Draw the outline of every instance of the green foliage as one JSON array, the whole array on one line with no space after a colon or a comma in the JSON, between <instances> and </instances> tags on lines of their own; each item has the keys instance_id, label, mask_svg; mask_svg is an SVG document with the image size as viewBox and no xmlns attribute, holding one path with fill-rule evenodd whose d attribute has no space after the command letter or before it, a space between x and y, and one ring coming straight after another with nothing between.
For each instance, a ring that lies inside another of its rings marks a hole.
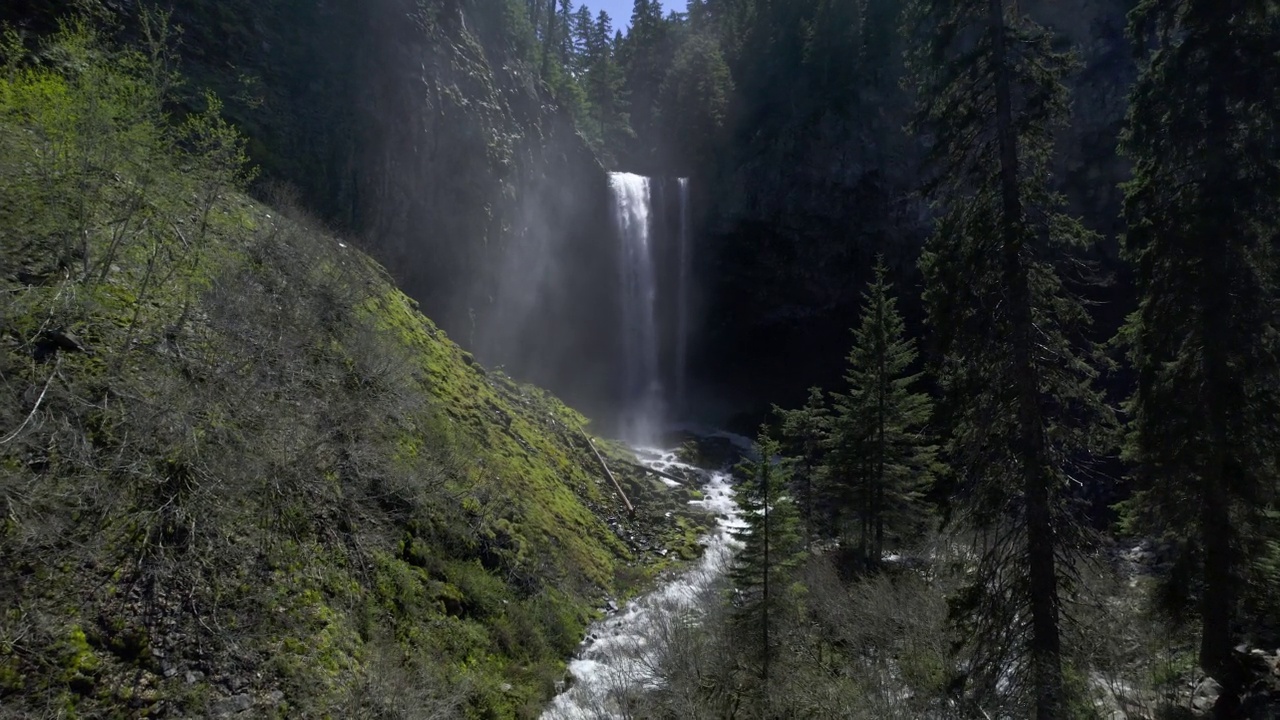
<instances>
[{"instance_id":1,"label":"green foliage","mask_svg":"<svg viewBox=\"0 0 1280 720\"><path fill-rule=\"evenodd\" d=\"M861 326L854 330L854 345L848 357L847 392L836 396L825 476L831 494L837 498L844 517L850 517L857 529L858 547L864 564L879 564L888 540L908 540L919 536L926 523L922 499L934 471L936 450L925 433L931 414L931 402L927 395L911 390L921 376L910 372L917 357L913 342L905 336L905 327L887 281L887 270L882 261L876 266L876 278L866 292Z\"/></svg>"},{"instance_id":2,"label":"green foliage","mask_svg":"<svg viewBox=\"0 0 1280 720\"><path fill-rule=\"evenodd\" d=\"M620 65L612 35L612 20L606 11L601 11L593 22L588 15L575 30L579 34L581 75L591 119L582 129L594 148L608 164L612 164L615 148L625 146L634 135L627 110L624 69Z\"/></svg>"},{"instance_id":3,"label":"green foliage","mask_svg":"<svg viewBox=\"0 0 1280 720\"><path fill-rule=\"evenodd\" d=\"M756 459L742 462L735 470L740 482L738 497L744 527L735 532L744 545L735 556L729 575L738 594L734 617L742 630L745 644L754 648L762 678L768 681L770 661L777 651L776 627L795 609L797 589L794 583L794 572L805 552L798 530L798 520L794 504L786 494L787 480L785 467L777 463L778 445L762 428L753 449Z\"/></svg>"},{"instance_id":4,"label":"green foliage","mask_svg":"<svg viewBox=\"0 0 1280 720\"><path fill-rule=\"evenodd\" d=\"M660 90L670 68L674 49L672 42L672 29L663 17L663 9L660 0L634 0L628 32L616 49L625 80L630 124L638 139L630 154L632 160L647 164L654 159L648 155L658 146Z\"/></svg>"},{"instance_id":5,"label":"green foliage","mask_svg":"<svg viewBox=\"0 0 1280 720\"><path fill-rule=\"evenodd\" d=\"M830 528L830 505L825 513L819 510L820 505L828 503L833 499L823 487L822 466L823 452L828 441L831 428L831 413L821 389L814 386L810 391L805 407L795 410L785 410L775 406L774 411L780 418L781 452L792 462L790 491L801 514L806 547L816 532Z\"/></svg>"},{"instance_id":6,"label":"green foliage","mask_svg":"<svg viewBox=\"0 0 1280 720\"><path fill-rule=\"evenodd\" d=\"M1259 91L1256 84L1280 77L1280 60L1272 48L1280 38L1280 15L1266 3L1209 3L1181 1L1140 3L1131 17L1131 37L1147 51L1133 95L1122 148L1135 164L1134 178L1125 187L1128 227L1124 251L1135 266L1141 303L1119 336L1137 373L1137 386L1125 407L1130 419L1124 455L1135 466L1138 492L1125 507L1130 528L1183 540L1176 566L1196 575L1201 627L1201 665L1234 693L1239 683L1231 660L1250 566L1267 555L1268 525L1274 538L1275 521L1261 512L1275 497L1280 458L1280 323L1277 318L1276 228L1280 226L1280 167L1267 160L1278 152L1276 134L1266 129L1280 119L1280 107L1274 93Z\"/></svg>"},{"instance_id":7,"label":"green foliage","mask_svg":"<svg viewBox=\"0 0 1280 720\"><path fill-rule=\"evenodd\" d=\"M165 18L150 15L141 51L113 47L84 19L69 22L31 58L9 42L0 83L0 523L0 605L15 610L0 619L0 689L6 707L32 716L49 707L92 716L162 704L197 715L222 691L206 680L190 686L165 668L236 677L256 699L278 688L288 700L271 714L357 717L414 704L413 712L480 717L530 716L540 708L603 593L625 595L653 574L654 558L639 558L601 518L623 515L578 436L585 419L545 393L479 367L415 308L373 261L321 230L278 192L270 209L242 195L255 173L246 163L246 145L213 95L178 119L167 115L182 81L171 71ZM668 520L660 512L624 522L621 534L649 533L682 550L698 524L689 516Z\"/></svg>"},{"instance_id":8,"label":"green foliage","mask_svg":"<svg viewBox=\"0 0 1280 720\"><path fill-rule=\"evenodd\" d=\"M1071 504L1071 486L1090 476L1092 458L1106 451L1111 415L1093 382L1099 373L1086 334L1090 319L1077 291L1089 278L1063 275L1085 266L1078 255L1095 237L1061 211L1062 199L1050 190L1049 172L1055 128L1066 119L1068 97L1061 80L1072 65L1071 56L1056 49L1052 35L1005 2L918 0L910 5L909 22L921 35L908 57L921 103L915 129L932 133L933 176L925 188L938 203L939 220L920 263L926 280L925 301L940 360L938 378L944 394L940 416L949 433L945 450L957 499L978 534L977 565L972 584L952 601L955 614L973 645L977 688L989 689L1014 659L1022 670L1012 678L1013 694L1026 693L1022 714L1054 718L1064 706L1061 631L1063 594L1069 594L1075 555L1081 543L1080 521Z\"/></svg>"},{"instance_id":9,"label":"green foliage","mask_svg":"<svg viewBox=\"0 0 1280 720\"><path fill-rule=\"evenodd\" d=\"M674 156L680 158L681 166L704 167L711 163L713 153L720 149L728 119L729 106L734 90L733 80L718 43L713 37L694 33L677 50L658 92L658 106L660 126Z\"/></svg>"}]
</instances>

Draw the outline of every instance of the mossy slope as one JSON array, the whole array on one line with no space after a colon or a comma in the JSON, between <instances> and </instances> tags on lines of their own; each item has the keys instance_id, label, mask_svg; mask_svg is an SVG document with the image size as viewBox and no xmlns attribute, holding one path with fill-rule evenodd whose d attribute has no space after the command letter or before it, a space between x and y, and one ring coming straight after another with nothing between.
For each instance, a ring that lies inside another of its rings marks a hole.
<instances>
[{"instance_id":1,"label":"mossy slope","mask_svg":"<svg viewBox=\"0 0 1280 720\"><path fill-rule=\"evenodd\" d=\"M619 473L639 513L630 518L583 441L584 418L546 393L482 368L420 313L373 261L291 210L283 194L272 208L244 196L243 140L219 118L212 98L207 112L176 124L163 112L173 83L162 46L145 52L111 50L82 23L64 30L33 63L10 43L0 77L0 598L0 717L276 716L281 717L535 717L603 595L631 593L673 557L692 555L698 520L681 511L686 499L646 477Z\"/></svg>"}]
</instances>

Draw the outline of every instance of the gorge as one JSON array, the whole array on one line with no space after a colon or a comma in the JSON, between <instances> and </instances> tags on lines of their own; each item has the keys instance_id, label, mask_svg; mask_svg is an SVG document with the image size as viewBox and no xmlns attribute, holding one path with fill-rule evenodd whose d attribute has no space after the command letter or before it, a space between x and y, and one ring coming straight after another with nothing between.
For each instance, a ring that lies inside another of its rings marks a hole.
<instances>
[{"instance_id":1,"label":"gorge","mask_svg":"<svg viewBox=\"0 0 1280 720\"><path fill-rule=\"evenodd\" d=\"M1280 702L1280 266L1275 253L1280 66L1280 8L1241 0L632 0L625 23L586 0L73 0L12 0L0 6L0 718L348 717L363 720L650 718L1271 718Z\"/></svg>"}]
</instances>

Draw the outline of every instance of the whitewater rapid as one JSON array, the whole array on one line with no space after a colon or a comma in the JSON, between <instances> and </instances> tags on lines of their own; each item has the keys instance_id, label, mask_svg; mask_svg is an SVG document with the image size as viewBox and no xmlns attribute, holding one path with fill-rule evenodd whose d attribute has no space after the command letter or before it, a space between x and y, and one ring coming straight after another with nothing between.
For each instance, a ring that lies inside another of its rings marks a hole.
<instances>
[{"instance_id":1,"label":"whitewater rapid","mask_svg":"<svg viewBox=\"0 0 1280 720\"><path fill-rule=\"evenodd\" d=\"M671 621L700 614L699 603L725 572L739 544L731 532L742 525L728 473L708 472L677 461L674 452L647 448L637 448L637 459L646 465L663 471L688 470L708 480L700 487L704 497L689 504L703 507L717 517L717 527L701 540L706 550L698 563L652 592L628 603L617 612L592 626L583 647L568 666L574 681L569 689L557 696L541 716L542 720L621 720L625 717L615 698L635 690L655 687L659 682L654 672L661 657L663 633Z\"/></svg>"}]
</instances>

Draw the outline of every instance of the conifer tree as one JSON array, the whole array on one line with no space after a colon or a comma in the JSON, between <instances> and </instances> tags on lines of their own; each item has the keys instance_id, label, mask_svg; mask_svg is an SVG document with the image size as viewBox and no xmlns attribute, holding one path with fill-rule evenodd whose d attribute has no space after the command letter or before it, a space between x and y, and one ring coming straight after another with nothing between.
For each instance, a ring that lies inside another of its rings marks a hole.
<instances>
[{"instance_id":1,"label":"conifer tree","mask_svg":"<svg viewBox=\"0 0 1280 720\"><path fill-rule=\"evenodd\" d=\"M935 178L926 188L937 202L940 218L922 259L929 319L941 358L939 377L950 427L945 456L959 480L961 506L976 531L978 566L972 582L953 602L953 615L971 641L977 690L1008 695L1006 701L1029 706L1012 711L1043 719L1061 717L1065 709L1062 637L1062 593L1068 592L1080 527L1069 505L1068 486L1089 469L1080 462L1100 450L1109 415L1092 382L1097 372L1086 359L1088 314L1061 279L1059 270L1082 266L1072 252L1092 239L1079 223L1060 213L1061 199L1048 190L1053 128L1067 115L1067 94L1060 80L1071 65L1070 57L1056 50L1050 34L1017 13L1017 3L1006 0L914 0L909 12L924 41L911 42L909 61L921 98L916 128L931 132Z\"/></svg>"},{"instance_id":2,"label":"conifer tree","mask_svg":"<svg viewBox=\"0 0 1280 720\"><path fill-rule=\"evenodd\" d=\"M831 415L823 391L818 387L812 387L805 405L800 409L788 410L775 406L774 410L781 422L781 452L792 461L791 491L801 516L806 547L823 524L817 504L823 500L818 475L823 463L823 457L830 429Z\"/></svg>"},{"instance_id":3,"label":"conifer tree","mask_svg":"<svg viewBox=\"0 0 1280 720\"><path fill-rule=\"evenodd\" d=\"M1274 4L1252 0L1144 0L1131 16L1130 34L1141 48L1154 41L1133 92L1123 150L1134 160L1135 178L1125 187L1128 224L1125 251L1136 267L1140 304L1121 334L1138 376L1138 386L1127 406L1130 422L1125 454L1135 465L1139 491L1127 507L1134 529L1164 532L1180 540L1181 564L1199 571L1200 666L1224 686L1217 712L1222 718L1233 713L1240 682L1231 656L1238 639L1235 628L1248 568L1265 554L1265 504L1274 497L1280 462L1280 363L1278 348L1276 241L1280 220L1280 143L1274 130L1280 119L1280 55L1280 12Z\"/></svg>"},{"instance_id":4,"label":"conifer tree","mask_svg":"<svg viewBox=\"0 0 1280 720\"><path fill-rule=\"evenodd\" d=\"M884 555L886 534L904 537L914 534L924 522L923 492L931 477L936 451L924 434L932 410L928 395L911 390L920 375L908 373L917 356L913 341L905 336L905 327L886 279L887 269L881 259L875 270L875 278L866 291L860 327L854 331L854 345L848 357L847 394L836 396L836 414L830 439L832 458L827 475L842 486L842 495L859 528L859 549L863 564L878 563Z\"/></svg>"},{"instance_id":5,"label":"conifer tree","mask_svg":"<svg viewBox=\"0 0 1280 720\"><path fill-rule=\"evenodd\" d=\"M791 594L791 577L803 553L799 534L797 516L793 502L785 493L787 481L785 467L774 462L780 448L763 427L754 445L755 459L745 461L735 469L739 482L738 500L744 525L736 534L744 545L735 557L729 575L741 597L735 611L735 620L743 630L746 638L757 638L761 677L768 681L771 660L776 650L775 627L788 608L793 605Z\"/></svg>"},{"instance_id":6,"label":"conifer tree","mask_svg":"<svg viewBox=\"0 0 1280 720\"><path fill-rule=\"evenodd\" d=\"M733 87L731 75L718 43L710 35L695 33L686 40L677 51L660 89L659 115L662 134L673 155L687 165L704 166L710 164L726 123Z\"/></svg>"},{"instance_id":7,"label":"conifer tree","mask_svg":"<svg viewBox=\"0 0 1280 720\"><path fill-rule=\"evenodd\" d=\"M657 121L660 89L669 69L673 53L669 41L670 30L664 18L660 0L634 0L630 27L619 49L620 61L626 81L628 96L630 125L635 132L640 144L639 150L642 158L657 145Z\"/></svg>"},{"instance_id":8,"label":"conifer tree","mask_svg":"<svg viewBox=\"0 0 1280 720\"><path fill-rule=\"evenodd\" d=\"M632 134L627 115L623 71L617 60L612 19L606 11L600 11L593 22L588 22L581 10L576 23L577 31L581 35L579 42L583 49L583 56L580 61L592 121L584 128L599 153L606 154Z\"/></svg>"}]
</instances>

